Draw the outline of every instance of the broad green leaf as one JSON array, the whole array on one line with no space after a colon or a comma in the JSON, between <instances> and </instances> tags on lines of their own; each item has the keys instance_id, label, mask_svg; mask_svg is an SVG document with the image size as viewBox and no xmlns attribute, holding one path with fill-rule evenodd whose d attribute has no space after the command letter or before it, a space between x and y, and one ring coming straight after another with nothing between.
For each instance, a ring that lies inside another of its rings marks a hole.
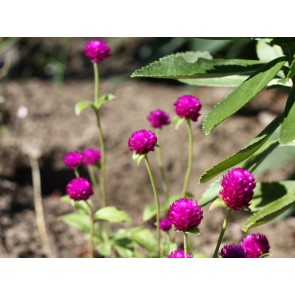
<instances>
[{"instance_id":1,"label":"broad green leaf","mask_svg":"<svg viewBox=\"0 0 295 295\"><path fill-rule=\"evenodd\" d=\"M284 56L284 54L280 46L276 45L273 45L269 44L267 39L262 39L258 40L256 48L257 51L257 55L260 61L264 62L268 62L279 57Z\"/></svg>"},{"instance_id":2,"label":"broad green leaf","mask_svg":"<svg viewBox=\"0 0 295 295\"><path fill-rule=\"evenodd\" d=\"M147 221L156 215L157 210L156 209L156 205L154 204L150 204L146 206L143 213L143 221Z\"/></svg>"},{"instance_id":3,"label":"broad green leaf","mask_svg":"<svg viewBox=\"0 0 295 295\"><path fill-rule=\"evenodd\" d=\"M177 116L174 116L172 120L172 123L175 130L177 130L185 120L185 118L181 118Z\"/></svg>"},{"instance_id":4,"label":"broad green leaf","mask_svg":"<svg viewBox=\"0 0 295 295\"><path fill-rule=\"evenodd\" d=\"M206 116L203 123L203 132L207 135L217 126L225 120L236 112L246 104L255 96L265 88L265 87L274 77L283 66L286 61L285 57L281 57L264 65L261 69L251 76L230 94L220 102L214 106Z\"/></svg>"},{"instance_id":5,"label":"broad green leaf","mask_svg":"<svg viewBox=\"0 0 295 295\"><path fill-rule=\"evenodd\" d=\"M97 249L99 253L100 253L105 257L110 257L111 255L112 246L110 242L105 242L107 241L103 242L102 242L98 244Z\"/></svg>"},{"instance_id":6,"label":"broad green leaf","mask_svg":"<svg viewBox=\"0 0 295 295\"><path fill-rule=\"evenodd\" d=\"M251 140L249 144L238 152L230 156L224 160L215 165L204 173L200 178L200 182L203 183L213 178L222 172L240 163L252 155L268 140L271 135L277 128L280 124L282 119L281 116L278 116L256 137L252 140Z\"/></svg>"},{"instance_id":7,"label":"broad green leaf","mask_svg":"<svg viewBox=\"0 0 295 295\"><path fill-rule=\"evenodd\" d=\"M295 203L295 188L290 191L284 196L272 202L265 206L260 210L255 213L250 217L247 219L243 226L243 231L245 232L249 229L266 223L272 220L281 214L286 210L292 205Z\"/></svg>"},{"instance_id":8,"label":"broad green leaf","mask_svg":"<svg viewBox=\"0 0 295 295\"><path fill-rule=\"evenodd\" d=\"M140 163L144 158L145 156L145 154L139 154L135 152L134 152L132 157L135 162L137 165L138 167Z\"/></svg>"},{"instance_id":9,"label":"broad green leaf","mask_svg":"<svg viewBox=\"0 0 295 295\"><path fill-rule=\"evenodd\" d=\"M150 230L144 228L138 227L139 228L135 228L131 229L131 236L133 241L134 241L140 246L151 252L154 252L156 249L156 244L157 244L156 240L154 236L151 232Z\"/></svg>"},{"instance_id":10,"label":"broad green leaf","mask_svg":"<svg viewBox=\"0 0 295 295\"><path fill-rule=\"evenodd\" d=\"M85 233L89 233L90 231L90 217L87 215L80 212L76 212L74 213L70 213L62 216L61 219L68 224L80 230Z\"/></svg>"},{"instance_id":11,"label":"broad green leaf","mask_svg":"<svg viewBox=\"0 0 295 295\"><path fill-rule=\"evenodd\" d=\"M221 187L221 179L219 178L210 184L206 191L203 193L198 203L201 206L205 206L218 197Z\"/></svg>"},{"instance_id":12,"label":"broad green leaf","mask_svg":"<svg viewBox=\"0 0 295 295\"><path fill-rule=\"evenodd\" d=\"M250 74L256 71L261 67L262 63L256 60L242 60L236 59L228 60L216 59L212 60L205 57L201 56L199 52L186 52L184 53L180 53L169 55L134 72L130 77L142 77L161 78L180 79L203 78L212 78L243 74Z\"/></svg>"},{"instance_id":13,"label":"broad green leaf","mask_svg":"<svg viewBox=\"0 0 295 295\"><path fill-rule=\"evenodd\" d=\"M118 222L122 222L129 221L131 220L130 216L125 212L126 211L120 210L114 207L105 207L100 209L95 212L95 220L100 221Z\"/></svg>"},{"instance_id":14,"label":"broad green leaf","mask_svg":"<svg viewBox=\"0 0 295 295\"><path fill-rule=\"evenodd\" d=\"M77 103L76 102L75 109L75 113L78 117L82 112L82 111L91 106L92 104L92 102L90 101L81 101Z\"/></svg>"},{"instance_id":15,"label":"broad green leaf","mask_svg":"<svg viewBox=\"0 0 295 295\"><path fill-rule=\"evenodd\" d=\"M280 132L279 137L280 143L286 144L294 140L295 138L295 87L293 87L289 95L284 113L284 118L282 123Z\"/></svg>"},{"instance_id":16,"label":"broad green leaf","mask_svg":"<svg viewBox=\"0 0 295 295\"><path fill-rule=\"evenodd\" d=\"M128 258L133 257L133 251L134 249L133 242L131 239L124 237L123 237L119 239L115 239L113 242L114 244L114 247L116 251L120 257Z\"/></svg>"}]
</instances>

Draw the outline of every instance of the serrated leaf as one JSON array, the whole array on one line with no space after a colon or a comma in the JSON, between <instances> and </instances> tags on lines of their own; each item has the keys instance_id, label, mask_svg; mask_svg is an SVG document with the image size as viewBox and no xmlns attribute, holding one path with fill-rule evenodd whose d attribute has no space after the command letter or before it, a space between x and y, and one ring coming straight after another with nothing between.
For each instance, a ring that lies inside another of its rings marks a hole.
<instances>
[{"instance_id":1,"label":"serrated leaf","mask_svg":"<svg viewBox=\"0 0 295 295\"><path fill-rule=\"evenodd\" d=\"M118 222L122 222L129 221L131 220L130 216L125 212L126 211L120 210L114 207L105 207L100 209L95 212L95 220L100 221Z\"/></svg>"},{"instance_id":2,"label":"serrated leaf","mask_svg":"<svg viewBox=\"0 0 295 295\"><path fill-rule=\"evenodd\" d=\"M286 105L284 113L284 117L279 135L279 139L281 144L287 144L292 141L295 140L295 88L293 87L289 95Z\"/></svg>"},{"instance_id":3,"label":"serrated leaf","mask_svg":"<svg viewBox=\"0 0 295 295\"><path fill-rule=\"evenodd\" d=\"M180 127L183 122L185 122L185 118L181 118L177 116L174 116L172 120L172 124L175 130L176 130Z\"/></svg>"},{"instance_id":4,"label":"serrated leaf","mask_svg":"<svg viewBox=\"0 0 295 295\"><path fill-rule=\"evenodd\" d=\"M230 156L224 160L218 163L208 170L201 176L200 181L202 183L206 182L219 174L224 171L240 163L252 155L268 140L271 135L277 128L280 124L282 119L281 116L277 116L258 136L251 140L249 144L238 152Z\"/></svg>"},{"instance_id":5,"label":"serrated leaf","mask_svg":"<svg viewBox=\"0 0 295 295\"><path fill-rule=\"evenodd\" d=\"M268 62L279 57L283 56L284 54L281 47L277 45L270 45L268 42L268 40L263 39L259 39L256 46L257 54L257 55L260 61L264 62Z\"/></svg>"},{"instance_id":6,"label":"serrated leaf","mask_svg":"<svg viewBox=\"0 0 295 295\"><path fill-rule=\"evenodd\" d=\"M75 109L75 113L78 117L82 112L82 111L91 106L92 104L92 102L90 101L81 101L77 103L76 102Z\"/></svg>"},{"instance_id":7,"label":"serrated leaf","mask_svg":"<svg viewBox=\"0 0 295 295\"><path fill-rule=\"evenodd\" d=\"M144 158L145 156L145 154L139 154L134 152L132 157L135 162L137 165L138 167L140 163Z\"/></svg>"},{"instance_id":8,"label":"serrated leaf","mask_svg":"<svg viewBox=\"0 0 295 295\"><path fill-rule=\"evenodd\" d=\"M251 76L231 93L220 102L214 106L206 116L203 123L203 132L207 135L217 126L240 109L247 103L255 96L265 88L265 87L274 77L283 66L286 61L284 56L282 57L270 62L262 67L261 69Z\"/></svg>"},{"instance_id":9,"label":"serrated leaf","mask_svg":"<svg viewBox=\"0 0 295 295\"><path fill-rule=\"evenodd\" d=\"M230 60L216 59L213 60L201 57L198 52L183 52L185 53L180 53L169 55L140 69L135 71L130 77L141 77L164 78L179 79L202 78L211 78L242 74L249 74L258 70L262 64L260 61L254 60L244 60L234 59Z\"/></svg>"},{"instance_id":10,"label":"serrated leaf","mask_svg":"<svg viewBox=\"0 0 295 295\"><path fill-rule=\"evenodd\" d=\"M80 230L85 233L89 233L90 231L90 217L87 215L80 212L76 212L74 213L70 213L62 216L61 219L68 224Z\"/></svg>"},{"instance_id":11,"label":"serrated leaf","mask_svg":"<svg viewBox=\"0 0 295 295\"><path fill-rule=\"evenodd\" d=\"M292 190L282 197L277 200L272 202L261 209L248 218L244 224L242 229L245 232L249 229L266 223L272 220L281 214L286 210L292 205L295 203L295 189L292 189Z\"/></svg>"},{"instance_id":12,"label":"serrated leaf","mask_svg":"<svg viewBox=\"0 0 295 295\"><path fill-rule=\"evenodd\" d=\"M143 213L143 221L147 221L156 215L157 210L156 209L156 205L154 204L150 204L146 206Z\"/></svg>"}]
</instances>

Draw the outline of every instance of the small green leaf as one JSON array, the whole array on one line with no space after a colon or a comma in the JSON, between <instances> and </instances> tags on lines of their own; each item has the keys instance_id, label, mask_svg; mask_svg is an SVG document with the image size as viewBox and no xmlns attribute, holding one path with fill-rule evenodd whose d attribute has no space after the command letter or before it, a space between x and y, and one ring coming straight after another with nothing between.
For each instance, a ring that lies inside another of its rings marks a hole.
<instances>
[{"instance_id":1,"label":"small green leaf","mask_svg":"<svg viewBox=\"0 0 295 295\"><path fill-rule=\"evenodd\" d=\"M198 235L200 232L199 228L196 227L196 228L191 229L185 232Z\"/></svg>"},{"instance_id":2,"label":"small green leaf","mask_svg":"<svg viewBox=\"0 0 295 295\"><path fill-rule=\"evenodd\" d=\"M203 193L199 201L198 202L199 205L203 207L210 203L212 201L216 199L219 195L219 193L221 189L221 179L219 178L210 184L206 191Z\"/></svg>"},{"instance_id":3,"label":"small green leaf","mask_svg":"<svg viewBox=\"0 0 295 295\"><path fill-rule=\"evenodd\" d=\"M134 152L132 157L135 162L137 165L138 167L140 163L144 158L145 156L145 154L139 154L135 152Z\"/></svg>"},{"instance_id":4,"label":"small green leaf","mask_svg":"<svg viewBox=\"0 0 295 295\"><path fill-rule=\"evenodd\" d=\"M172 123L175 130L177 130L185 120L185 118L181 118L177 116L174 116L172 120Z\"/></svg>"},{"instance_id":5,"label":"small green leaf","mask_svg":"<svg viewBox=\"0 0 295 295\"><path fill-rule=\"evenodd\" d=\"M253 214L252 216L247 219L243 226L243 231L245 232L249 229L266 223L272 220L281 214L286 210L292 205L294 204L295 200L295 188L290 191L284 196L272 202L265 206L260 210Z\"/></svg>"},{"instance_id":6,"label":"small green leaf","mask_svg":"<svg viewBox=\"0 0 295 295\"><path fill-rule=\"evenodd\" d=\"M129 258L133 257L133 253L134 247L133 242L130 238L122 237L124 238L116 239L114 241L114 247L119 256L125 258Z\"/></svg>"},{"instance_id":7,"label":"small green leaf","mask_svg":"<svg viewBox=\"0 0 295 295\"><path fill-rule=\"evenodd\" d=\"M218 198L216 198L214 202L211 205L209 209L209 211L211 211L215 209L216 208L220 207L227 208L227 206L224 202L219 196Z\"/></svg>"},{"instance_id":8,"label":"small green leaf","mask_svg":"<svg viewBox=\"0 0 295 295\"><path fill-rule=\"evenodd\" d=\"M71 202L73 206L74 207L79 211L83 212L87 214L89 213L89 208L85 201L79 201L71 200ZM89 202L92 207L92 203L91 200L86 201Z\"/></svg>"},{"instance_id":9,"label":"small green leaf","mask_svg":"<svg viewBox=\"0 0 295 295\"><path fill-rule=\"evenodd\" d=\"M85 233L89 233L90 231L90 220L89 216L80 212L76 212L74 213L70 213L62 216L61 219L68 224L80 230Z\"/></svg>"},{"instance_id":10,"label":"small green leaf","mask_svg":"<svg viewBox=\"0 0 295 295\"><path fill-rule=\"evenodd\" d=\"M95 109L98 110L100 109L102 105L109 101L111 101L115 99L115 96L112 94L107 94L105 95L104 95L96 100L94 104Z\"/></svg>"},{"instance_id":11,"label":"small green leaf","mask_svg":"<svg viewBox=\"0 0 295 295\"><path fill-rule=\"evenodd\" d=\"M110 257L111 255L112 246L110 242L108 242L104 241L104 242L99 243L97 247L98 252L102 254L105 257Z\"/></svg>"},{"instance_id":12,"label":"small green leaf","mask_svg":"<svg viewBox=\"0 0 295 295\"><path fill-rule=\"evenodd\" d=\"M293 59L291 63L289 71L287 76L290 80L291 79L295 76L295 56L294 54Z\"/></svg>"},{"instance_id":13,"label":"small green leaf","mask_svg":"<svg viewBox=\"0 0 295 295\"><path fill-rule=\"evenodd\" d=\"M100 221L118 222L122 222L129 221L131 220L130 216L125 212L126 211L120 210L114 207L105 207L100 209L95 212L95 220Z\"/></svg>"},{"instance_id":14,"label":"small green leaf","mask_svg":"<svg viewBox=\"0 0 295 295\"><path fill-rule=\"evenodd\" d=\"M91 106L92 104L92 102L90 101L81 101L77 103L76 102L75 109L75 113L78 117L82 112L82 111Z\"/></svg>"},{"instance_id":15,"label":"small green leaf","mask_svg":"<svg viewBox=\"0 0 295 295\"><path fill-rule=\"evenodd\" d=\"M131 234L132 240L136 242L138 245L151 252L154 252L156 248L156 244L157 244L156 240L154 236L151 232L151 231L145 228L138 227L136 228L131 229Z\"/></svg>"},{"instance_id":16,"label":"small green leaf","mask_svg":"<svg viewBox=\"0 0 295 295\"><path fill-rule=\"evenodd\" d=\"M285 144L287 144L295 140L295 87L293 87L289 95L284 113L284 118L282 123L280 132L279 137L280 143Z\"/></svg>"},{"instance_id":17,"label":"small green leaf","mask_svg":"<svg viewBox=\"0 0 295 295\"><path fill-rule=\"evenodd\" d=\"M285 57L281 57L266 64L261 69L251 76L231 93L220 102L214 106L206 116L203 123L203 132L207 135L217 126L225 120L236 112L246 104L255 96L265 88L267 84L271 81L281 68L282 68L286 61Z\"/></svg>"},{"instance_id":18,"label":"small green leaf","mask_svg":"<svg viewBox=\"0 0 295 295\"><path fill-rule=\"evenodd\" d=\"M146 206L143 213L143 221L147 221L156 215L156 211L157 212L155 204L150 204Z\"/></svg>"}]
</instances>

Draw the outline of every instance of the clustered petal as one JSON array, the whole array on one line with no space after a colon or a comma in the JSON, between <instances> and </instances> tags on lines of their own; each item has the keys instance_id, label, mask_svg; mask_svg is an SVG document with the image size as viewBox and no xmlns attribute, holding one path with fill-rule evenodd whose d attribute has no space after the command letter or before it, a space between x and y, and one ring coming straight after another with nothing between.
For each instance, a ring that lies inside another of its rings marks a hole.
<instances>
[{"instance_id":1,"label":"clustered petal","mask_svg":"<svg viewBox=\"0 0 295 295\"><path fill-rule=\"evenodd\" d=\"M185 255L184 250L180 249L173 251L168 255L168 258L185 258ZM187 253L187 258L193 258L193 255L191 253Z\"/></svg>"},{"instance_id":2,"label":"clustered petal","mask_svg":"<svg viewBox=\"0 0 295 295\"><path fill-rule=\"evenodd\" d=\"M183 198L178 200L171 204L171 205L168 212L168 218L174 226L176 230L183 231L188 231L193 229L197 227L200 223L203 218L203 212L197 202L192 199L188 198Z\"/></svg>"},{"instance_id":3,"label":"clustered petal","mask_svg":"<svg viewBox=\"0 0 295 295\"><path fill-rule=\"evenodd\" d=\"M244 248L240 245L232 244L228 245L226 245L221 249L221 253L220 253L222 258L246 258L246 252Z\"/></svg>"},{"instance_id":4,"label":"clustered petal","mask_svg":"<svg viewBox=\"0 0 295 295\"><path fill-rule=\"evenodd\" d=\"M191 95L184 95L177 99L174 105L176 113L179 117L189 119L195 122L197 121L197 120L200 115L199 111L201 110L202 105L199 99Z\"/></svg>"},{"instance_id":5,"label":"clustered petal","mask_svg":"<svg viewBox=\"0 0 295 295\"><path fill-rule=\"evenodd\" d=\"M133 132L128 141L128 145L131 151L133 151L139 154L146 154L151 151L154 151L154 149L157 143L157 138L155 134L151 131L147 130L140 130L135 132Z\"/></svg>"},{"instance_id":6,"label":"clustered petal","mask_svg":"<svg viewBox=\"0 0 295 295\"><path fill-rule=\"evenodd\" d=\"M92 185L91 184L87 179L80 177L79 178L75 178L73 179L67 184L66 189L67 194L69 195L71 199L76 200L87 200L93 193Z\"/></svg>"},{"instance_id":7,"label":"clustered petal","mask_svg":"<svg viewBox=\"0 0 295 295\"><path fill-rule=\"evenodd\" d=\"M158 109L151 112L150 113L147 118L153 128L161 128L165 125L169 125L170 123L170 115L164 111L160 109Z\"/></svg>"},{"instance_id":8,"label":"clustered petal","mask_svg":"<svg viewBox=\"0 0 295 295\"><path fill-rule=\"evenodd\" d=\"M245 237L240 244L245 249L247 254L247 258L258 258L262 255L268 253L270 249L270 246L268 240L265 235L261 234L252 234Z\"/></svg>"},{"instance_id":9,"label":"clustered petal","mask_svg":"<svg viewBox=\"0 0 295 295\"><path fill-rule=\"evenodd\" d=\"M220 195L226 205L236 211L241 210L241 209L249 206L254 193L254 189L256 185L255 179L253 175L248 170L240 168L234 168L228 172L223 178L221 182L222 189Z\"/></svg>"},{"instance_id":10,"label":"clustered petal","mask_svg":"<svg viewBox=\"0 0 295 295\"><path fill-rule=\"evenodd\" d=\"M75 151L67 153L64 157L64 161L65 165L67 165L70 169L74 169L81 164L82 160L83 160L83 156L79 152Z\"/></svg>"},{"instance_id":11,"label":"clustered petal","mask_svg":"<svg viewBox=\"0 0 295 295\"><path fill-rule=\"evenodd\" d=\"M172 224L168 218L163 218L160 223L160 226L161 230L165 231L169 231L171 229L172 225Z\"/></svg>"},{"instance_id":12,"label":"clustered petal","mask_svg":"<svg viewBox=\"0 0 295 295\"><path fill-rule=\"evenodd\" d=\"M98 163L100 161L101 157L101 152L98 150L90 148L88 148L82 152L83 158L83 163L85 166L94 165Z\"/></svg>"},{"instance_id":13,"label":"clustered petal","mask_svg":"<svg viewBox=\"0 0 295 295\"><path fill-rule=\"evenodd\" d=\"M83 52L85 56L89 57L91 61L96 63L99 62L103 61L105 58L110 57L110 49L107 43L104 42L99 40L92 40L88 42L87 42L84 48L84 50Z\"/></svg>"}]
</instances>

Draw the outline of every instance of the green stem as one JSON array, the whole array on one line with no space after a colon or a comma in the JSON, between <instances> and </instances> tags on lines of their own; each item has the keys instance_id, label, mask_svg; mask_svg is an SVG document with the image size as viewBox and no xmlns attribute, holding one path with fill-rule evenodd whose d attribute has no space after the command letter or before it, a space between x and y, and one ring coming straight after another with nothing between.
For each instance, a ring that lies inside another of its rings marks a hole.
<instances>
[{"instance_id":1,"label":"green stem","mask_svg":"<svg viewBox=\"0 0 295 295\"><path fill-rule=\"evenodd\" d=\"M188 255L188 233L186 232L184 232L184 253L186 259Z\"/></svg>"},{"instance_id":2,"label":"green stem","mask_svg":"<svg viewBox=\"0 0 295 295\"><path fill-rule=\"evenodd\" d=\"M101 201L100 195L99 192L98 187L95 176L93 166L91 165L88 166L88 171L92 185L93 185L95 194L100 201Z\"/></svg>"},{"instance_id":3,"label":"green stem","mask_svg":"<svg viewBox=\"0 0 295 295\"><path fill-rule=\"evenodd\" d=\"M165 173L164 167L163 165L161 149L160 138L160 129L156 129L157 142L159 146L156 149L156 153L158 165L160 169L160 172L162 185L166 200L168 200L169 196L169 189L167 179Z\"/></svg>"},{"instance_id":4,"label":"green stem","mask_svg":"<svg viewBox=\"0 0 295 295\"><path fill-rule=\"evenodd\" d=\"M224 234L227 227L232 213L232 209L230 208L228 208L228 210L222 226L222 227L218 240L214 253L213 258L218 258L218 254L219 250Z\"/></svg>"},{"instance_id":5,"label":"green stem","mask_svg":"<svg viewBox=\"0 0 295 295\"><path fill-rule=\"evenodd\" d=\"M151 169L147 154L144 158L145 160L146 166L149 174L152 186L155 199L156 208L157 212L156 218L157 234L158 254L160 258L161 255L161 245L160 222L160 203L158 193L156 188L154 176L151 170Z\"/></svg>"},{"instance_id":6,"label":"green stem","mask_svg":"<svg viewBox=\"0 0 295 295\"><path fill-rule=\"evenodd\" d=\"M74 168L74 173L76 178L79 178L80 176L79 172L77 168Z\"/></svg>"},{"instance_id":7,"label":"green stem","mask_svg":"<svg viewBox=\"0 0 295 295\"><path fill-rule=\"evenodd\" d=\"M87 205L89 209L89 214L91 223L90 224L90 240L89 249L91 257L92 258L96 257L94 255L94 224L95 220L93 207L92 206L88 201L84 201Z\"/></svg>"},{"instance_id":8,"label":"green stem","mask_svg":"<svg viewBox=\"0 0 295 295\"><path fill-rule=\"evenodd\" d=\"M171 239L169 231L167 233L167 255L169 255L169 251L171 242Z\"/></svg>"},{"instance_id":9,"label":"green stem","mask_svg":"<svg viewBox=\"0 0 295 295\"><path fill-rule=\"evenodd\" d=\"M186 172L185 179L182 192L182 197L185 197L185 193L186 195L188 185L191 172L192 167L193 153L193 136L192 127L189 119L186 119L187 124L188 128L189 144L189 153L187 170Z\"/></svg>"},{"instance_id":10,"label":"green stem","mask_svg":"<svg viewBox=\"0 0 295 295\"><path fill-rule=\"evenodd\" d=\"M99 98L99 72L98 63L93 63L94 71L94 80L95 84L94 89L95 87L94 92L94 102L96 102Z\"/></svg>"}]
</instances>

